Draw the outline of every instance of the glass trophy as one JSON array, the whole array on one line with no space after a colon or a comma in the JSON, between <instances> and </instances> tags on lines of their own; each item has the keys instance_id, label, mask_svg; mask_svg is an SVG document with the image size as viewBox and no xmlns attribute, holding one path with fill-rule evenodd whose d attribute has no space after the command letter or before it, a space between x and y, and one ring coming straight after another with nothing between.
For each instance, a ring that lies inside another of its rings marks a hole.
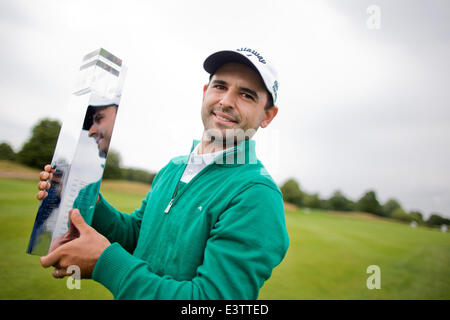
<instances>
[{"instance_id":1,"label":"glass trophy","mask_svg":"<svg viewBox=\"0 0 450 320\"><path fill-rule=\"evenodd\" d=\"M126 71L126 67L122 65L122 60L105 50L101 48L86 55L83 59L72 95L69 104L68 110L60 131L51 164L54 169L47 197L40 201L28 248L26 253L43 256L58 247L69 227L68 216L71 208L78 208L86 222L90 225L92 221L103 172L121 96Z\"/></svg>"}]
</instances>

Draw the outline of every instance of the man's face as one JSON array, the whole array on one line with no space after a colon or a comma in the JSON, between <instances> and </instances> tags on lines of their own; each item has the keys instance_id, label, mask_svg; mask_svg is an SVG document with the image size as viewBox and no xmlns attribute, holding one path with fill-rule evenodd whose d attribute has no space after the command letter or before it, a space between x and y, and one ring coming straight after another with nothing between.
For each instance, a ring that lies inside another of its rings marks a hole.
<instances>
[{"instance_id":1,"label":"man's face","mask_svg":"<svg viewBox=\"0 0 450 320\"><path fill-rule=\"evenodd\" d=\"M102 108L95 112L93 116L93 123L88 132L89 137L94 137L98 146L100 153L106 155L109 148L110 143L115 120L117 109L118 108L114 106L109 106L111 107Z\"/></svg>"},{"instance_id":2,"label":"man's face","mask_svg":"<svg viewBox=\"0 0 450 320\"><path fill-rule=\"evenodd\" d=\"M278 110L275 106L267 110L264 110L268 100L268 94L260 77L255 71L244 65L236 63L227 63L217 70L211 79L209 84L204 87L203 103L201 113L205 131L214 129L220 131L223 137L231 138L232 129L248 132L255 132L260 126L264 128L268 125L275 116Z\"/></svg>"}]
</instances>

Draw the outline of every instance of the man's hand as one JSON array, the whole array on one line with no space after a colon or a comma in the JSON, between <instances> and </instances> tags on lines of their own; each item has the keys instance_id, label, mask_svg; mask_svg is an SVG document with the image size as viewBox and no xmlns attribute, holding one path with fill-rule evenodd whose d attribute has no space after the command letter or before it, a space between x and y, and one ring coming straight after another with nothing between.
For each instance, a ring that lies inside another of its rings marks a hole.
<instances>
[{"instance_id":1,"label":"man's hand","mask_svg":"<svg viewBox=\"0 0 450 320\"><path fill-rule=\"evenodd\" d=\"M53 177L53 173L57 170L54 168L49 164L48 164L46 165L45 165L44 169L45 170L40 172L40 180L38 184L38 189L40 190L36 195L37 200L42 200L48 196L48 194L47 190L49 190L51 186L50 182L49 182ZM98 203L100 199L100 195L98 195L97 198L97 203Z\"/></svg>"},{"instance_id":2,"label":"man's hand","mask_svg":"<svg viewBox=\"0 0 450 320\"><path fill-rule=\"evenodd\" d=\"M69 214L69 218L71 225L72 231L67 233L71 235L67 242L51 251L47 256L41 257L41 263L44 269L54 265L55 269L52 274L54 278L61 278L72 275L67 273L67 268L72 265L76 265L80 268L81 278L91 278L96 262L102 253L111 243L103 236L85 222L78 209L72 209ZM80 234L77 238L75 230Z\"/></svg>"},{"instance_id":3,"label":"man's hand","mask_svg":"<svg viewBox=\"0 0 450 320\"><path fill-rule=\"evenodd\" d=\"M55 172L55 168L54 170L50 164L49 166L49 164L44 167L44 171L40 171L40 180L38 184L38 188L40 191L36 194L36 198L39 200L43 199L48 195L47 190L50 189L50 182L47 180L51 180L54 172Z\"/></svg>"},{"instance_id":4,"label":"man's hand","mask_svg":"<svg viewBox=\"0 0 450 320\"><path fill-rule=\"evenodd\" d=\"M64 234L60 236L55 238L51 243L49 250L49 254L50 253L60 246L69 242L75 239L79 238L80 234L78 230L73 224L71 220L69 218L69 227L68 231Z\"/></svg>"}]
</instances>

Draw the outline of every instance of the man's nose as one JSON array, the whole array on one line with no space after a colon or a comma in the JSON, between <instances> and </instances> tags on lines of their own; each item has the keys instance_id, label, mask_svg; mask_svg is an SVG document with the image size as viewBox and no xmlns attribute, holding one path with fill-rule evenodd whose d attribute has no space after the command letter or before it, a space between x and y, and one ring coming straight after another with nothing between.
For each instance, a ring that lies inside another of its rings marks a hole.
<instances>
[{"instance_id":1,"label":"man's nose","mask_svg":"<svg viewBox=\"0 0 450 320\"><path fill-rule=\"evenodd\" d=\"M97 127L95 123L93 123L90 128L88 132L88 136L91 137L94 135L96 135L98 131L97 132Z\"/></svg>"},{"instance_id":2,"label":"man's nose","mask_svg":"<svg viewBox=\"0 0 450 320\"><path fill-rule=\"evenodd\" d=\"M219 102L222 107L226 108L228 107L235 108L236 98L236 96L230 89L223 94L221 99L220 102Z\"/></svg>"}]
</instances>

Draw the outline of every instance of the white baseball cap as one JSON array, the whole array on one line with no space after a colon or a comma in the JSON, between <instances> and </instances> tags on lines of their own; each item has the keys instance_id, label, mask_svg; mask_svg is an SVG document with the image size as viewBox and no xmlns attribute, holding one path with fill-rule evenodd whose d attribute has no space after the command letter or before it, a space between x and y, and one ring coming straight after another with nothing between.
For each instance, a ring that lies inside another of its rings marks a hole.
<instances>
[{"instance_id":1,"label":"white baseball cap","mask_svg":"<svg viewBox=\"0 0 450 320\"><path fill-rule=\"evenodd\" d=\"M261 77L269 93L271 94L274 103L274 105L277 99L278 87L279 86L276 72L273 66L265 60L261 53L257 52L258 51L245 47L234 50L229 50L219 51L212 54L205 59L203 66L206 71L212 75L223 65L226 63L234 62L244 64L257 72Z\"/></svg>"},{"instance_id":2,"label":"white baseball cap","mask_svg":"<svg viewBox=\"0 0 450 320\"><path fill-rule=\"evenodd\" d=\"M96 107L116 106L118 107L120 102L120 96L116 95L112 97L102 96L96 94L92 94L89 100L89 106Z\"/></svg>"},{"instance_id":3,"label":"white baseball cap","mask_svg":"<svg viewBox=\"0 0 450 320\"><path fill-rule=\"evenodd\" d=\"M111 98L110 97L100 96L94 93L91 96L89 100L89 104L87 108L83 124L83 130L89 130L93 123L93 117L95 113L99 108L112 107L118 107L120 102L120 96L115 96Z\"/></svg>"}]
</instances>

